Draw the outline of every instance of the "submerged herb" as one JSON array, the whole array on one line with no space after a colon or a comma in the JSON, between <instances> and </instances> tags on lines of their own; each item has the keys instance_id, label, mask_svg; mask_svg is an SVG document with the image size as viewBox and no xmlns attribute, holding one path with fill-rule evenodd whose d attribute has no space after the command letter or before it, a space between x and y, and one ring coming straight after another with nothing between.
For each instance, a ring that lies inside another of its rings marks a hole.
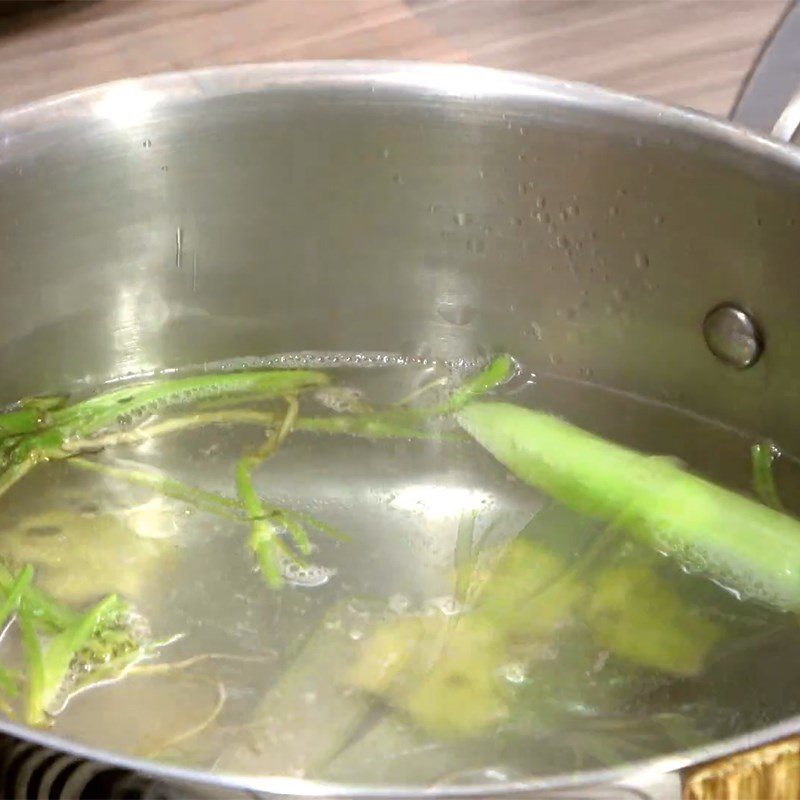
<instances>
[{"instance_id":1,"label":"submerged herb","mask_svg":"<svg viewBox=\"0 0 800 800\"><path fill-rule=\"evenodd\" d=\"M522 481L538 488L566 506L590 518L613 523L646 544L671 556L689 568L706 574L748 597L782 610L800 611L800 521L692 474L672 460L648 456L609 442L551 415L504 403L474 402L456 415L463 428Z\"/></svg>"},{"instance_id":2,"label":"submerged herb","mask_svg":"<svg viewBox=\"0 0 800 800\"><path fill-rule=\"evenodd\" d=\"M629 451L549 416L508 404L479 401L511 377L516 364L505 355L444 393L441 378L389 407L375 408L360 400L329 416L304 416L300 403L303 393L328 385L328 375L315 371L267 370L156 381L115 389L78 402L55 400L20 406L0 418L0 496L42 463L62 459L85 471L98 473L247 526L246 548L271 590L285 584L289 566L302 566L312 551L315 533L343 537L332 526L304 512L277 506L257 485L258 474L289 438L309 432L383 439L474 438L515 475L570 508L605 525L575 562L553 548L522 536L478 560L474 515L462 515L455 552L455 615L419 613L377 620L353 657L353 645L340 633L322 636L324 647L307 649L320 669L329 669L330 647L348 677L348 696L337 731L349 735L376 700L427 732L446 739L472 737L509 720L524 676L556 632L580 627L616 658L664 674L688 676L700 671L725 630L672 592L646 564L608 566L605 559L623 536L630 536L716 578L780 608L800 609L800 590L784 572L785 558L800 566L800 523L698 478L673 463ZM131 665L154 651L146 629L126 600L112 593L87 610L63 604L34 584L30 565L17 573L0 562L0 622L16 614L26 659L24 677L0 669L0 692L12 699L25 680L25 719L32 724L45 724L73 690L94 682L123 676ZM236 460L229 497L191 486L142 464L92 458L95 453L209 426L233 424L258 428L259 442ZM754 483L759 496L775 508L780 507L771 472L773 450L753 449ZM289 693L314 678L303 669L299 680L288 675L271 695L275 708L292 715L297 707ZM313 758L331 757L342 742L327 742ZM523 675L508 677L509 664Z\"/></svg>"},{"instance_id":3,"label":"submerged herb","mask_svg":"<svg viewBox=\"0 0 800 800\"><path fill-rule=\"evenodd\" d=\"M774 463L780 452L772 442L758 442L751 447L751 457L753 473L753 488L757 497L766 505L777 510L783 510L783 506L778 493L773 471Z\"/></svg>"}]
</instances>

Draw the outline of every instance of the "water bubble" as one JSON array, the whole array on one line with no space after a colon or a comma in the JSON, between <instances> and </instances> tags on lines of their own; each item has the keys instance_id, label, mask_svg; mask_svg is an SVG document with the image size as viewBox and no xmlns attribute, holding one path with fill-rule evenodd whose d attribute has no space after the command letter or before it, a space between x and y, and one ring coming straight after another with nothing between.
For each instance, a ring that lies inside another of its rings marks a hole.
<instances>
[{"instance_id":1,"label":"water bubble","mask_svg":"<svg viewBox=\"0 0 800 800\"><path fill-rule=\"evenodd\" d=\"M336 569L310 564L300 564L294 561L286 559L281 565L281 570L284 577L290 585L312 588L326 584L336 573Z\"/></svg>"},{"instance_id":2,"label":"water bubble","mask_svg":"<svg viewBox=\"0 0 800 800\"><path fill-rule=\"evenodd\" d=\"M535 320L531 320L528 324L526 329L525 334L533 337L538 340L542 340L542 330L540 325Z\"/></svg>"},{"instance_id":3,"label":"water bubble","mask_svg":"<svg viewBox=\"0 0 800 800\"><path fill-rule=\"evenodd\" d=\"M464 212L458 212L453 216L453 221L460 227L464 226L472 221L470 215Z\"/></svg>"},{"instance_id":4,"label":"water bubble","mask_svg":"<svg viewBox=\"0 0 800 800\"><path fill-rule=\"evenodd\" d=\"M501 669L501 674L504 679L513 684L521 684L525 682L527 676L524 664L520 662L512 662L504 665Z\"/></svg>"},{"instance_id":5,"label":"water bubble","mask_svg":"<svg viewBox=\"0 0 800 800\"><path fill-rule=\"evenodd\" d=\"M430 607L446 616L454 616L460 613L462 609L461 605L456 599L451 596L435 598L430 600Z\"/></svg>"},{"instance_id":6,"label":"water bubble","mask_svg":"<svg viewBox=\"0 0 800 800\"><path fill-rule=\"evenodd\" d=\"M388 605L390 611L396 614L402 614L409 610L410 605L410 601L408 597L402 594L394 594L389 598Z\"/></svg>"},{"instance_id":7,"label":"water bubble","mask_svg":"<svg viewBox=\"0 0 800 800\"><path fill-rule=\"evenodd\" d=\"M320 404L333 411L339 413L343 413L347 412L354 413L362 406L364 398L364 394L362 390L355 388L343 386L337 386L335 387L328 387L321 389L314 393L314 397Z\"/></svg>"},{"instance_id":8,"label":"water bubble","mask_svg":"<svg viewBox=\"0 0 800 800\"><path fill-rule=\"evenodd\" d=\"M152 147L152 141L149 139L145 139L142 143L143 148L148 149Z\"/></svg>"},{"instance_id":9,"label":"water bubble","mask_svg":"<svg viewBox=\"0 0 800 800\"><path fill-rule=\"evenodd\" d=\"M634 258L636 267L641 270L646 269L649 265L649 258L646 253L641 252L637 252Z\"/></svg>"},{"instance_id":10,"label":"water bubble","mask_svg":"<svg viewBox=\"0 0 800 800\"><path fill-rule=\"evenodd\" d=\"M619 213L619 209L616 205L612 205L609 209L608 211L608 215L611 219L612 218L616 217Z\"/></svg>"}]
</instances>

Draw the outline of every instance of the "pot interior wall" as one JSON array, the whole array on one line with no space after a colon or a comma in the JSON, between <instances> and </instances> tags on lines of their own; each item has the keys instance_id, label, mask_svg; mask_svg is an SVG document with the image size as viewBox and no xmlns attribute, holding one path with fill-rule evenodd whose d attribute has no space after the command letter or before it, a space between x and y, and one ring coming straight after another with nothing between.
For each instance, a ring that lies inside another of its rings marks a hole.
<instances>
[{"instance_id":1,"label":"pot interior wall","mask_svg":"<svg viewBox=\"0 0 800 800\"><path fill-rule=\"evenodd\" d=\"M800 242L800 190L789 156L751 150L720 126L637 110L633 104L592 108L588 96L520 88L471 92L468 72L449 72L425 89L401 80L316 80L312 70L302 81L280 80L257 91L227 89L197 77L190 97L129 83L55 103L55 111L28 110L0 118L6 132L0 165L0 239L2 246L0 309L0 369L3 400L62 388L87 376L99 379L163 367L296 350L389 351L458 359L507 349L532 369L646 394L798 448L800 435L792 423L800 382L795 355L800 349L798 246ZM765 356L751 369L739 372L716 362L704 345L700 324L709 308L730 299L752 310L766 334Z\"/></svg>"}]
</instances>

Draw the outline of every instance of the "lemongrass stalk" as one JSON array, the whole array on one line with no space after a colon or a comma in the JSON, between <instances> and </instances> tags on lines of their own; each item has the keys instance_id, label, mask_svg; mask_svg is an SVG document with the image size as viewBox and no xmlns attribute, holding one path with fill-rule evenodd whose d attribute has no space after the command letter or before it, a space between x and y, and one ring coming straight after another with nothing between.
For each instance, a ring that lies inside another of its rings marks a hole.
<instances>
[{"instance_id":1,"label":"lemongrass stalk","mask_svg":"<svg viewBox=\"0 0 800 800\"><path fill-rule=\"evenodd\" d=\"M260 568L270 588L280 588L283 584L283 575L281 570L277 544L279 531L254 487L252 471L276 451L288 435L298 415L299 408L296 398L291 396L287 398L288 406L286 414L278 430L271 433L260 448L252 455L243 457L236 465L236 481L237 493L244 507L251 524L251 534L249 540L249 547L257 556ZM286 528L295 539L302 552L310 553L310 545L304 529L299 523L290 523ZM303 534L298 539L299 531Z\"/></svg>"},{"instance_id":2,"label":"lemongrass stalk","mask_svg":"<svg viewBox=\"0 0 800 800\"><path fill-rule=\"evenodd\" d=\"M301 370L268 370L223 374L213 374L157 381L152 383L127 386L104 393L59 410L53 413L53 426L60 430L65 439L71 436L86 437L122 420L134 420L145 413L162 412L171 408L221 396L271 395L279 397L326 384L329 379L325 373Z\"/></svg>"},{"instance_id":3,"label":"lemongrass stalk","mask_svg":"<svg viewBox=\"0 0 800 800\"><path fill-rule=\"evenodd\" d=\"M248 458L242 458L236 466L236 480L237 492L251 523L251 533L248 546L256 554L261 571L270 587L276 589L283 585L283 577L280 567L276 542L279 533L268 519L260 499L253 485L252 476L252 469L259 462Z\"/></svg>"},{"instance_id":4,"label":"lemongrass stalk","mask_svg":"<svg viewBox=\"0 0 800 800\"><path fill-rule=\"evenodd\" d=\"M494 358L487 367L477 374L469 378L460 385L444 403L429 410L444 414L454 413L476 398L485 394L506 382L514 373L516 366L510 355L504 354Z\"/></svg>"},{"instance_id":5,"label":"lemongrass stalk","mask_svg":"<svg viewBox=\"0 0 800 800\"><path fill-rule=\"evenodd\" d=\"M117 467L75 456L65 462L87 471L103 474L112 478L148 488L161 495L186 503L209 513L239 522L247 522L248 516L242 501L195 487L154 472L143 465L134 464L126 467ZM349 538L332 526L307 513L280 508L261 500L266 515L270 517L276 526L293 527L304 525L315 528L322 533L345 542ZM278 548L285 557L298 561L282 540L277 539ZM298 543L302 553L311 548ZM3 587L3 577L0 571L0 591Z\"/></svg>"},{"instance_id":6,"label":"lemongrass stalk","mask_svg":"<svg viewBox=\"0 0 800 800\"><path fill-rule=\"evenodd\" d=\"M462 514L458 524L454 554L455 579L454 596L457 603L463 604L467 598L475 565L475 560L473 556L474 534L477 516L477 512Z\"/></svg>"},{"instance_id":7,"label":"lemongrass stalk","mask_svg":"<svg viewBox=\"0 0 800 800\"><path fill-rule=\"evenodd\" d=\"M73 661L78 653L103 625L116 618L125 607L121 600L115 595L110 595L81 616L77 621L52 639L44 650L30 641L31 631L26 632L23 626L23 638L29 658L29 682L34 683L33 678L36 674L35 692L29 694L26 710L26 720L31 724L38 725L45 721L47 712L57 697L60 690L69 673ZM35 629L31 637L36 638Z\"/></svg>"},{"instance_id":8,"label":"lemongrass stalk","mask_svg":"<svg viewBox=\"0 0 800 800\"><path fill-rule=\"evenodd\" d=\"M612 522L658 550L676 558L688 568L701 571L742 595L784 610L800 611L800 521L689 473L671 460L650 457L607 441L548 414L503 403L474 402L456 414L460 425L516 476L574 510L597 519Z\"/></svg>"},{"instance_id":9,"label":"lemongrass stalk","mask_svg":"<svg viewBox=\"0 0 800 800\"><path fill-rule=\"evenodd\" d=\"M20 603L33 580L33 566L27 565L19 574L14 581L5 599L0 607L0 628L4 628L10 615L17 611ZM0 663L0 695L7 697L15 697L18 692L18 676Z\"/></svg>"},{"instance_id":10,"label":"lemongrass stalk","mask_svg":"<svg viewBox=\"0 0 800 800\"><path fill-rule=\"evenodd\" d=\"M233 409L224 411L210 412L199 412L171 418L158 422L143 425L134 429L117 431L96 437L65 442L64 449L68 454L123 445L139 444L159 437L217 424L250 424L262 427L271 427L277 423L278 417L270 412L263 412L246 409Z\"/></svg>"},{"instance_id":11,"label":"lemongrass stalk","mask_svg":"<svg viewBox=\"0 0 800 800\"><path fill-rule=\"evenodd\" d=\"M27 686L25 703L26 707L26 721L33 725L43 725L47 719L45 708L45 673L43 649L36 632L33 617L24 602L19 611L19 621L23 648L27 664Z\"/></svg>"},{"instance_id":12,"label":"lemongrass stalk","mask_svg":"<svg viewBox=\"0 0 800 800\"><path fill-rule=\"evenodd\" d=\"M142 467L133 467L123 468L95 462L82 457L69 458L67 463L86 471L102 474L137 485L148 488L161 495L187 503L199 509L238 520L242 519L243 508L241 503L233 499L189 485Z\"/></svg>"},{"instance_id":13,"label":"lemongrass stalk","mask_svg":"<svg viewBox=\"0 0 800 800\"><path fill-rule=\"evenodd\" d=\"M16 611L21 600L28 590L32 582L33 576L33 569L31 565L26 565L13 582L0 608L0 628L4 627L10 615Z\"/></svg>"},{"instance_id":14,"label":"lemongrass stalk","mask_svg":"<svg viewBox=\"0 0 800 800\"><path fill-rule=\"evenodd\" d=\"M60 631L76 622L80 615L67 606L57 602L45 592L32 585L27 585L23 593L24 604L31 619L36 623L50 630ZM11 595L17 579L6 565L0 562L0 591L5 595L6 599Z\"/></svg>"},{"instance_id":15,"label":"lemongrass stalk","mask_svg":"<svg viewBox=\"0 0 800 800\"><path fill-rule=\"evenodd\" d=\"M1 438L34 432L48 426L50 419L49 414L40 408L30 407L24 407L0 414L0 438Z\"/></svg>"}]
</instances>

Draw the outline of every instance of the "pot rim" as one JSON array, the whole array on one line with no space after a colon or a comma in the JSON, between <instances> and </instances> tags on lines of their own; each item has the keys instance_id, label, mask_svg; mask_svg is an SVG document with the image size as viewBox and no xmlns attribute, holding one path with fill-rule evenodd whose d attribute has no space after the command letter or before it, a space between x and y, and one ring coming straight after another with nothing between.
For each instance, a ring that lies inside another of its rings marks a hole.
<instances>
[{"instance_id":1,"label":"pot rim","mask_svg":"<svg viewBox=\"0 0 800 800\"><path fill-rule=\"evenodd\" d=\"M567 107L588 109L635 122L654 124L661 128L691 132L758 157L780 162L800 169L800 149L724 119L693 109L675 106L602 88L591 84L526 73L464 64L392 60L324 60L262 63L244 63L152 74L134 78L114 80L0 109L0 148L5 149L14 144L14 134L41 132L44 125L91 120L109 123L114 127L135 126L145 121L161 106L174 106L199 100L258 93L278 89L311 89L323 86L344 89L394 90L408 98L426 101L537 101Z\"/></svg>"},{"instance_id":2,"label":"pot rim","mask_svg":"<svg viewBox=\"0 0 800 800\"><path fill-rule=\"evenodd\" d=\"M422 102L491 100L549 104L587 110L665 129L692 133L706 140L800 173L800 150L722 119L690 109L671 106L585 84L529 74L461 64L443 64L414 61L374 61L343 60L238 64L155 74L132 79L120 79L0 110L0 161L13 161L16 149L27 150L28 134L42 135L63 124L95 121L115 127L139 126L157 111L207 99L261 93L277 89L310 89L321 87L377 91L385 89ZM468 786L352 785L276 776L264 777L209 772L119 754L5 720L0 720L1 733L91 760L131 770L168 781L289 796L381 798L512 796L545 791L614 786L632 791L670 773L757 747L800 732L800 714L772 725L703 746L611 768Z\"/></svg>"}]
</instances>

